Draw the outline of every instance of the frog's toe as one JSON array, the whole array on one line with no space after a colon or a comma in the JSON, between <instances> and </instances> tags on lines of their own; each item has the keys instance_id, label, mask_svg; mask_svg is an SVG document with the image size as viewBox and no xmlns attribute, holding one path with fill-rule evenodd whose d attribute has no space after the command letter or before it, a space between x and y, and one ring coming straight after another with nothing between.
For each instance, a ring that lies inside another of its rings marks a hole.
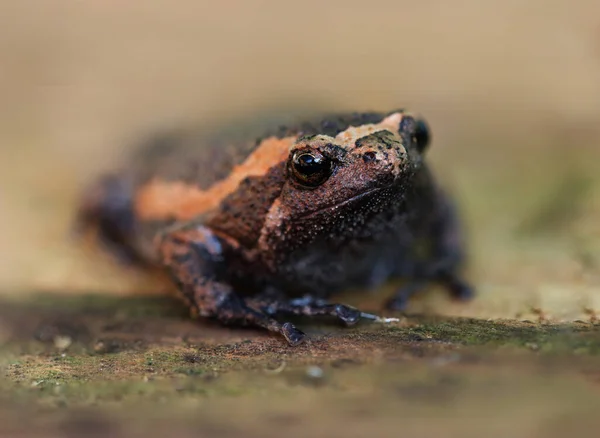
<instances>
[{"instance_id":1,"label":"frog's toe","mask_svg":"<svg viewBox=\"0 0 600 438\"><path fill-rule=\"evenodd\" d=\"M285 338L291 346L296 346L304 342L306 338L306 334L298 329L291 323L287 322L282 325L280 332Z\"/></svg>"},{"instance_id":2,"label":"frog's toe","mask_svg":"<svg viewBox=\"0 0 600 438\"><path fill-rule=\"evenodd\" d=\"M476 296L474 288L470 285L466 283L460 283L455 285L451 289L452 297L457 300L464 302L470 301Z\"/></svg>"},{"instance_id":3,"label":"frog's toe","mask_svg":"<svg viewBox=\"0 0 600 438\"><path fill-rule=\"evenodd\" d=\"M387 301L386 306L388 310L396 311L400 311L402 312L406 310L411 297L418 293L425 287L425 282L416 281L414 282L410 282L398 290L391 299Z\"/></svg>"},{"instance_id":4,"label":"frog's toe","mask_svg":"<svg viewBox=\"0 0 600 438\"><path fill-rule=\"evenodd\" d=\"M361 313L358 309L342 304L338 304L334 306L334 312L337 317L343 322L347 325L350 326L355 324L359 321L361 317Z\"/></svg>"}]
</instances>

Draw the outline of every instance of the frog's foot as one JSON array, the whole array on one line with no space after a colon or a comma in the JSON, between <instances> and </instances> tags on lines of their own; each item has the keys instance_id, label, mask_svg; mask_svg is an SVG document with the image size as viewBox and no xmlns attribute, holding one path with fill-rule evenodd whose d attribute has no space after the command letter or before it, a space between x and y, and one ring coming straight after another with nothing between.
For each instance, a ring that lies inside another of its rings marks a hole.
<instances>
[{"instance_id":1,"label":"frog's foot","mask_svg":"<svg viewBox=\"0 0 600 438\"><path fill-rule=\"evenodd\" d=\"M141 263L141 259L130 244L131 239L134 232L134 221L131 200L131 191L126 182L115 175L107 175L85 190L82 197L77 215L71 229L72 235L77 238L85 236L87 232L95 232L98 244L114 257L122 264L131 265L137 265Z\"/></svg>"},{"instance_id":2,"label":"frog's foot","mask_svg":"<svg viewBox=\"0 0 600 438\"><path fill-rule=\"evenodd\" d=\"M417 281L415 280L408 283L396 291L394 295L386 304L386 308L390 310L397 311L405 311L411 297L422 290L426 287L427 283L423 281Z\"/></svg>"},{"instance_id":3,"label":"frog's foot","mask_svg":"<svg viewBox=\"0 0 600 438\"><path fill-rule=\"evenodd\" d=\"M219 279L217 274L221 269L223 261L222 253L229 243L213 233L211 229L201 225L191 225L187 228L169 230L156 239L164 265L168 268L190 308L198 315L215 319L226 325L259 327L283 336L291 346L296 346L305 340L305 334L289 322L281 323L261 309L250 306L246 300L235 293L230 284Z\"/></svg>"},{"instance_id":4,"label":"frog's foot","mask_svg":"<svg viewBox=\"0 0 600 438\"><path fill-rule=\"evenodd\" d=\"M474 298L475 294L473 289L468 283L457 276L448 274L429 280L424 280L420 279L412 280L398 290L390 300L386 304L387 309L397 311L405 311L410 300L413 296L423 290L432 282L437 282L442 284L448 291L453 299L464 302L469 301Z\"/></svg>"},{"instance_id":5,"label":"frog's foot","mask_svg":"<svg viewBox=\"0 0 600 438\"><path fill-rule=\"evenodd\" d=\"M280 323L265 312L254 308L247 304L245 300L234 294L230 294L217 306L212 315L222 323L227 325L250 326L260 327L283 336L292 347L300 344L304 341L306 336L303 332L299 330L290 322Z\"/></svg>"},{"instance_id":6,"label":"frog's foot","mask_svg":"<svg viewBox=\"0 0 600 438\"><path fill-rule=\"evenodd\" d=\"M280 298L278 299L271 297L260 297L250 300L248 304L270 315L283 314L288 314L311 317L320 316L331 316L335 317L347 326L355 325L361 319L380 321L384 321L384 319L377 316L362 312L355 308L348 305L336 303L331 303L321 299L314 298L310 296L288 300Z\"/></svg>"},{"instance_id":7,"label":"frog's foot","mask_svg":"<svg viewBox=\"0 0 600 438\"><path fill-rule=\"evenodd\" d=\"M452 298L458 301L466 302L472 300L475 296L475 292L473 287L469 283L455 275L452 275L442 280L443 285L447 288Z\"/></svg>"}]
</instances>

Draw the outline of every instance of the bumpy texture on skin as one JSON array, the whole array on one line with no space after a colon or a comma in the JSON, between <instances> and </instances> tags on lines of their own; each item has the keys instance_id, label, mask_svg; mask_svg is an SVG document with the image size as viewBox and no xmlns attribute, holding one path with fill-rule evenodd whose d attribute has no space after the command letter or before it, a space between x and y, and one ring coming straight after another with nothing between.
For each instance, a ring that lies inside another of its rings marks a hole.
<instances>
[{"instance_id":1,"label":"bumpy texture on skin","mask_svg":"<svg viewBox=\"0 0 600 438\"><path fill-rule=\"evenodd\" d=\"M143 185L135 195L134 206L136 216L143 220L159 220L173 217L179 220L189 220L209 210L216 208L225 197L237 190L240 183L247 178L256 177L262 177L273 167L287 158L290 148L296 137L287 137L282 139L271 137L262 141L243 163L233 167L227 177L215 183L208 188L203 190L196 185L178 181L162 181L156 177Z\"/></svg>"},{"instance_id":2,"label":"bumpy texture on skin","mask_svg":"<svg viewBox=\"0 0 600 438\"><path fill-rule=\"evenodd\" d=\"M405 277L409 283L388 304L390 308L403 309L409 297L432 281L443 282L454 297L467 300L472 294L470 287L461 280L459 273L464 257L458 221L451 203L436 184L423 159L430 139L425 124L400 110L388 113L345 114L273 129L261 137L232 138L225 135L197 137L184 134L164 137L140 150L123 170L98 182L83 200L80 216L84 224L94 224L111 247L146 262L166 267L191 308L202 317L214 317L228 324L258 326L281 334L294 346L303 340L304 334L289 323L279 323L276 318L279 314L335 316L348 325L357 322L361 311L325 301L329 295L349 287L376 287L390 278Z\"/></svg>"}]
</instances>

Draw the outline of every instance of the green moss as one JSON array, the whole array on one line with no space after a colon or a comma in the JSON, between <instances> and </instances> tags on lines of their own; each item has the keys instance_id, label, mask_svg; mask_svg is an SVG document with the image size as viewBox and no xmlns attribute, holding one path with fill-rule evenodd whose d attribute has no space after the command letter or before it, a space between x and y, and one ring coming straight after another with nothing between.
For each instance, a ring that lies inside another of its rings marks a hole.
<instances>
[{"instance_id":1,"label":"green moss","mask_svg":"<svg viewBox=\"0 0 600 438\"><path fill-rule=\"evenodd\" d=\"M456 318L419 323L406 330L406 339L419 341L442 342L459 345L470 346L484 346L493 347L512 346L547 352L559 352L567 354L583 348L590 354L597 354L600 348L599 328L586 324L565 324L561 325L528 323L513 321L488 321L473 319L462 319ZM403 330L400 328L389 328L393 331Z\"/></svg>"}]
</instances>

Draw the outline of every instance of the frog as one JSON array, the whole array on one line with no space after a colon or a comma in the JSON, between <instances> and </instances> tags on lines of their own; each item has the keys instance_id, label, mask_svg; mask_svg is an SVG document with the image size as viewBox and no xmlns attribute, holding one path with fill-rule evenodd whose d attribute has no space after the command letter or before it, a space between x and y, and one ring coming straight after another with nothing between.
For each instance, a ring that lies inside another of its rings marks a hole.
<instances>
[{"instance_id":1,"label":"frog","mask_svg":"<svg viewBox=\"0 0 600 438\"><path fill-rule=\"evenodd\" d=\"M465 279L466 243L456 201L443 189L426 158L432 142L431 128L425 119L403 108L390 111L335 112L299 117L286 124L268 123L255 132L227 124L221 129L173 130L142 140L118 167L99 176L82 194L77 215L78 229L94 230L100 244L121 260L164 271L194 317L216 320L225 326L261 328L284 338L291 347L305 342L307 335L289 320L295 318L331 317L348 327L362 321L387 319L330 299L337 294L353 288L372 292L391 280L405 280L385 303L384 310L405 312L411 297L434 284L441 285L454 300L469 301L476 295L473 286Z\"/></svg>"}]
</instances>

